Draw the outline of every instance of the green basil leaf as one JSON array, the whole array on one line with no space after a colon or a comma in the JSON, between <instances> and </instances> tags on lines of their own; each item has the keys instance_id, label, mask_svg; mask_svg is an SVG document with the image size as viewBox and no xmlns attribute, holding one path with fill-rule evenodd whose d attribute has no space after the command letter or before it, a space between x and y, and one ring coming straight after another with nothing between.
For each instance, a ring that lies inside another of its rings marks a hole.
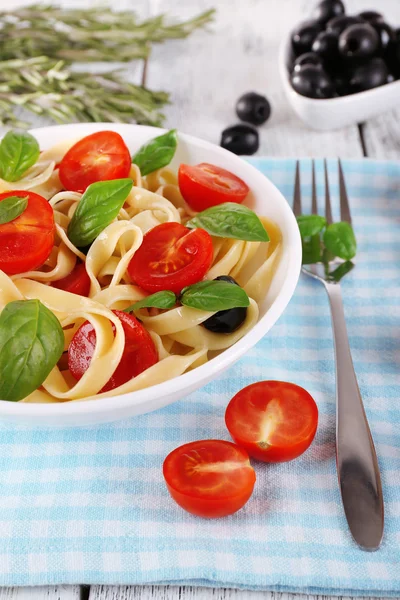
<instances>
[{"instance_id":1,"label":"green basil leaf","mask_svg":"<svg viewBox=\"0 0 400 600\"><path fill-rule=\"evenodd\" d=\"M325 246L333 255L346 260L350 260L356 255L357 246L354 232L351 225L347 222L337 222L329 225L324 232L323 241Z\"/></svg>"},{"instance_id":2,"label":"green basil leaf","mask_svg":"<svg viewBox=\"0 0 400 600\"><path fill-rule=\"evenodd\" d=\"M14 301L7 304L0 315L0 400L18 401L26 397L42 384L62 355L64 348L64 333L58 320L54 314L37 299Z\"/></svg>"},{"instance_id":3,"label":"green basil leaf","mask_svg":"<svg viewBox=\"0 0 400 600\"><path fill-rule=\"evenodd\" d=\"M23 213L27 207L28 203L28 196L9 196L0 202L0 225L13 221L15 219Z\"/></svg>"},{"instance_id":4,"label":"green basil leaf","mask_svg":"<svg viewBox=\"0 0 400 600\"><path fill-rule=\"evenodd\" d=\"M40 150L38 142L32 135L27 132L9 131L2 139L0 145L0 177L5 180L11 182L18 181L29 168L35 164L40 154Z\"/></svg>"},{"instance_id":5,"label":"green basil leaf","mask_svg":"<svg viewBox=\"0 0 400 600\"><path fill-rule=\"evenodd\" d=\"M173 129L151 140L141 147L138 151L132 158L132 163L136 164L140 169L142 176L146 175L156 170L166 166L170 163L175 153L177 146L177 129Z\"/></svg>"},{"instance_id":6,"label":"green basil leaf","mask_svg":"<svg viewBox=\"0 0 400 600\"><path fill-rule=\"evenodd\" d=\"M214 236L249 241L257 241L264 242L269 241L269 236L258 216L250 209L240 204L227 202L207 209L199 213L185 224L190 228L201 228L205 230L210 234Z\"/></svg>"},{"instance_id":7,"label":"green basil leaf","mask_svg":"<svg viewBox=\"0 0 400 600\"><path fill-rule=\"evenodd\" d=\"M321 251L321 242L319 234L317 234L308 239L302 239L302 264L313 264L321 261L323 257Z\"/></svg>"},{"instance_id":8,"label":"green basil leaf","mask_svg":"<svg viewBox=\"0 0 400 600\"><path fill-rule=\"evenodd\" d=\"M302 238L314 236L322 231L326 225L326 220L324 217L317 215L301 215L297 217L297 222L300 230L300 234Z\"/></svg>"},{"instance_id":9,"label":"green basil leaf","mask_svg":"<svg viewBox=\"0 0 400 600\"><path fill-rule=\"evenodd\" d=\"M137 310L141 308L148 308L153 307L161 309L169 309L174 307L176 303L176 295L171 291L165 290L167 291L160 291L148 296L124 309L125 312L131 312Z\"/></svg>"},{"instance_id":10,"label":"green basil leaf","mask_svg":"<svg viewBox=\"0 0 400 600\"><path fill-rule=\"evenodd\" d=\"M250 304L248 296L244 290L239 286L225 281L202 281L187 287L182 290L180 300L182 304L190 307L206 311L215 311L226 310L238 307L246 307Z\"/></svg>"},{"instance_id":11,"label":"green basil leaf","mask_svg":"<svg viewBox=\"0 0 400 600\"><path fill-rule=\"evenodd\" d=\"M67 232L68 237L73 244L78 247L84 247L90 245L96 238L117 216L132 188L133 183L131 179L117 179L119 180L102 181L91 184L85 191L69 224Z\"/></svg>"}]
</instances>

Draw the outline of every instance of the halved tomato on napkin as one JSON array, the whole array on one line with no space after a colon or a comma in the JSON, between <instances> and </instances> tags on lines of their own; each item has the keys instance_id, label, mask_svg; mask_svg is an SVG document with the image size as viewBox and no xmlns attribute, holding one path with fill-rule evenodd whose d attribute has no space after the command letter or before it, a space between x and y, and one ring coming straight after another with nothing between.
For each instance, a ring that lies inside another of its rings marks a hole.
<instances>
[{"instance_id":1,"label":"halved tomato on napkin","mask_svg":"<svg viewBox=\"0 0 400 600\"><path fill-rule=\"evenodd\" d=\"M242 389L233 397L228 406L225 415L226 426L235 442L247 451L251 457L266 462L282 462L291 460L301 455L310 445L315 435L318 422L318 409L313 398L306 390L295 384L278 381L262 381L250 385Z\"/></svg>"}]
</instances>

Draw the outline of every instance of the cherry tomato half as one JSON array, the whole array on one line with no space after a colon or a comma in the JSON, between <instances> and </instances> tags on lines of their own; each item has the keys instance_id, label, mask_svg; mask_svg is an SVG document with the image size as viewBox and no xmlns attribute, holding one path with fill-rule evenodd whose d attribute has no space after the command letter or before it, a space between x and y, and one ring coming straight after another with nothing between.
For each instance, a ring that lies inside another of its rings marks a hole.
<instances>
[{"instance_id":1,"label":"cherry tomato half","mask_svg":"<svg viewBox=\"0 0 400 600\"><path fill-rule=\"evenodd\" d=\"M130 380L158 362L158 356L156 348L150 335L140 322L132 315L115 309L113 313L120 319L125 335L125 346L121 360L113 375L100 392L105 392L116 388ZM89 367L94 352L96 341L95 330L87 320L77 331L71 340L68 350L68 367L75 379L79 380ZM112 324L114 332L116 327Z\"/></svg>"},{"instance_id":2,"label":"cherry tomato half","mask_svg":"<svg viewBox=\"0 0 400 600\"><path fill-rule=\"evenodd\" d=\"M51 286L68 292L87 297L89 296L91 282L84 263L77 263L72 271L68 275L61 279L51 283Z\"/></svg>"},{"instance_id":3,"label":"cherry tomato half","mask_svg":"<svg viewBox=\"0 0 400 600\"><path fill-rule=\"evenodd\" d=\"M308 392L295 384L277 381L263 381L245 387L234 396L228 405L225 415L226 426L235 442L247 450L250 456L265 462L282 462L294 459L302 454L310 445L315 435L318 422L318 410L315 402Z\"/></svg>"},{"instance_id":4,"label":"cherry tomato half","mask_svg":"<svg viewBox=\"0 0 400 600\"><path fill-rule=\"evenodd\" d=\"M193 284L201 280L210 268L213 257L213 249L211 236L205 231L201 229L189 229L176 222L166 222L155 227L145 234L142 244L132 258L128 267L128 272L133 282L149 292L168 290L178 293L186 286Z\"/></svg>"},{"instance_id":5,"label":"cherry tomato half","mask_svg":"<svg viewBox=\"0 0 400 600\"><path fill-rule=\"evenodd\" d=\"M202 163L195 166L181 164L179 168L178 179L180 191L185 200L194 211L202 211L216 205L227 202L234 202L239 203L243 202L249 192L249 188L245 182L232 173L224 169L214 165L206 163Z\"/></svg>"},{"instance_id":6,"label":"cherry tomato half","mask_svg":"<svg viewBox=\"0 0 400 600\"><path fill-rule=\"evenodd\" d=\"M28 197L27 207L23 213L12 221L0 225L0 269L9 275L21 273L36 269L42 266L49 256L54 244L55 228L53 208L45 198L35 193L28 191L12 191L0 194L0 202L9 196Z\"/></svg>"},{"instance_id":7,"label":"cherry tomato half","mask_svg":"<svg viewBox=\"0 0 400 600\"><path fill-rule=\"evenodd\" d=\"M118 133L111 131L100 131L85 137L72 146L67 152L59 165L59 179L66 190L82 192L93 182L124 178L128 177L131 165L131 157L129 151L122 138Z\"/></svg>"},{"instance_id":8,"label":"cherry tomato half","mask_svg":"<svg viewBox=\"0 0 400 600\"><path fill-rule=\"evenodd\" d=\"M214 518L226 516L237 512L249 499L252 493L256 479L255 471L250 464L249 457L246 451L231 442L219 440L206 440L185 444L172 451L166 458L163 465L163 473L168 490L172 497L182 508L191 513L203 517Z\"/></svg>"}]
</instances>

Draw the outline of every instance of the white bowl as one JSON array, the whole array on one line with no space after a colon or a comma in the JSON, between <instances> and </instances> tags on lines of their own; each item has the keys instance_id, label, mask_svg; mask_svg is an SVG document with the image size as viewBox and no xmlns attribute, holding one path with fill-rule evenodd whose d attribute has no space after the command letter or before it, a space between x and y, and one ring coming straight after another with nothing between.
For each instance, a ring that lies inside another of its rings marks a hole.
<instances>
[{"instance_id":1,"label":"white bowl","mask_svg":"<svg viewBox=\"0 0 400 600\"><path fill-rule=\"evenodd\" d=\"M290 37L284 39L280 46L279 59L279 69L281 78L286 95L292 107L302 121L312 128L319 130L332 130L363 122L382 113L386 112L399 106L400 100L400 80L370 90L347 96L329 99L314 99L303 96L294 90L290 82L289 66L292 59Z\"/></svg>"},{"instance_id":2,"label":"white bowl","mask_svg":"<svg viewBox=\"0 0 400 600\"><path fill-rule=\"evenodd\" d=\"M275 186L255 168L232 153L205 141L179 133L179 145L171 167L177 168L182 161L191 164L203 162L214 163L231 171L246 181L252 191L247 204L261 214L269 217L277 222L283 234L283 253L267 296L261 306L260 319L253 329L234 345L202 366L169 381L132 393L96 400L47 404L35 404L0 401L0 421L9 421L32 426L77 426L123 419L157 409L178 400L216 377L258 342L271 328L283 312L294 292L299 276L301 264L301 242L296 221L290 208L285 199ZM104 123L100 124L76 124L42 128L31 130L38 140L42 149L46 149L61 140L85 135L108 128L121 134L132 152L145 142L166 130L142 126Z\"/></svg>"}]
</instances>

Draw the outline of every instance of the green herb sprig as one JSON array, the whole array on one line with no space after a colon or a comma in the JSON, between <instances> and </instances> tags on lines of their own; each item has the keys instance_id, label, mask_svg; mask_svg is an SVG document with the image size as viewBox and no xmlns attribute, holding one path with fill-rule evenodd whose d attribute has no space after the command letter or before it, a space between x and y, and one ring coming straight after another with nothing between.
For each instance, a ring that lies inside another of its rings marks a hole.
<instances>
[{"instance_id":1,"label":"green herb sprig","mask_svg":"<svg viewBox=\"0 0 400 600\"><path fill-rule=\"evenodd\" d=\"M215 11L209 10L185 22L168 24L164 14L141 22L131 11L114 12L106 8L74 9L63 9L53 6L31 5L13 11L0 11L0 125L24 127L30 123L13 112L20 107L32 113L60 123L83 121L106 122L134 122L157 126L162 124L164 117L160 109L170 100L167 93L150 90L130 83L117 68L106 73L78 72L73 69L76 64L96 61L107 62L125 62L149 57L153 43L161 43L171 39L185 38L195 30L211 22Z\"/></svg>"},{"instance_id":2,"label":"green herb sprig","mask_svg":"<svg viewBox=\"0 0 400 600\"><path fill-rule=\"evenodd\" d=\"M324 262L328 259L335 257L348 261L352 260L356 254L357 246L355 235L351 225L347 222L338 222L327 225L326 219L318 215L302 215L297 218L303 249L303 264L310 264L318 262Z\"/></svg>"},{"instance_id":3,"label":"green herb sprig","mask_svg":"<svg viewBox=\"0 0 400 600\"><path fill-rule=\"evenodd\" d=\"M161 291L148 296L126 308L124 312L133 312L142 308L148 308L155 307L161 309L168 309L173 308L178 301L183 305L200 310L207 311L213 311L228 310L233 308L249 306L250 302L247 293L239 286L225 281L213 280L210 281L206 280L191 285L184 288L178 298L172 291L167 290Z\"/></svg>"},{"instance_id":4,"label":"green herb sprig","mask_svg":"<svg viewBox=\"0 0 400 600\"><path fill-rule=\"evenodd\" d=\"M64 9L51 5L46 6L34 4L11 11L0 11L0 20L2 27L0 33L0 59L29 58L45 55L73 62L123 62L149 57L152 43L162 43L170 39L180 39L188 37L193 31L210 23L215 11L211 9L191 19L179 23L168 23L165 15L156 16L141 22L133 11L112 11L106 7L82 9Z\"/></svg>"}]
</instances>

